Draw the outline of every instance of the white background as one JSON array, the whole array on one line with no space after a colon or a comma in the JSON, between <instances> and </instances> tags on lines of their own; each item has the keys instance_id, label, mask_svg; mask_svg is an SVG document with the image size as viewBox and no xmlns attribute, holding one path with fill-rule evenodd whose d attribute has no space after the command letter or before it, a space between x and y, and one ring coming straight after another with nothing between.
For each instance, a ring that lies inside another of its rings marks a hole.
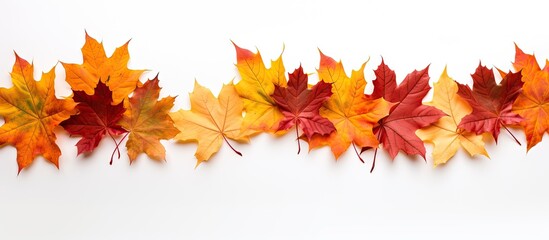
<instances>
[{"instance_id":1,"label":"white background","mask_svg":"<svg viewBox=\"0 0 549 240\"><path fill-rule=\"evenodd\" d=\"M360 163L350 148L337 163L327 148L296 155L297 148L293 134L278 138L265 134L253 138L250 144L234 144L245 156L239 158L226 145L207 163L195 169L194 144L177 144L171 141L163 142L167 149L167 163L157 163L142 156L130 167L126 154L109 167L108 162L114 144L106 138L90 156L76 156L76 138L71 138L59 127L57 137L62 153L59 170L39 157L28 169L17 175L16 152L10 145L0 148L0 239L372 239L392 238L455 239L489 237L549 238L549 159L549 140L545 139L528 153L503 131L498 145L489 142L487 148L492 160L483 157L469 158L462 150L445 166L433 169L429 145L427 163L417 157L399 156L392 162L386 153L379 154L375 173L369 174L372 152L363 153L368 164ZM470 76L481 59L485 65L509 69L514 58L514 41L527 52L535 52L541 62L549 55L549 33L546 28L548 9L537 5L541 1L496 1L492 3L452 1L360 1L274 1L237 1L142 2L136 1L1 1L0 6L0 86L11 87L9 72L14 61L13 50L28 60L34 60L36 74L49 69L59 61L82 63L80 49L84 43L84 30L104 43L107 54L130 39L131 69L151 69L143 80L160 72L162 96L178 95L175 109L188 108L188 95L195 79L217 94L223 84L238 76L234 66L236 59L231 39L244 48L260 49L265 61L278 57L285 44L284 58L286 69L291 72L301 64L307 72L314 73L319 61L318 47L327 55L343 61L349 73L371 56L365 71L371 92L373 72L383 57L401 81L407 73L430 65L431 83L437 80L447 63L450 76L463 83L471 83ZM57 96L70 95L62 66L57 64ZM524 135L520 129L513 132L525 144ZM317 80L316 75L311 75L311 83Z\"/></svg>"}]
</instances>

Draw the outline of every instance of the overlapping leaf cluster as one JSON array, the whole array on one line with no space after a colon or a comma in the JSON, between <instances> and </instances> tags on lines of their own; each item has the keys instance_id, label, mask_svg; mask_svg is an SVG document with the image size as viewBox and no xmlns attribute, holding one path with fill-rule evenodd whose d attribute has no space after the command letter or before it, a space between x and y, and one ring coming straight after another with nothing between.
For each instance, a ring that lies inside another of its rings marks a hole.
<instances>
[{"instance_id":1,"label":"overlapping leaf cluster","mask_svg":"<svg viewBox=\"0 0 549 240\"><path fill-rule=\"evenodd\" d=\"M195 154L198 165L214 156L224 143L241 156L229 140L246 143L256 134L267 133L280 136L294 129L299 153L301 149L300 141L306 142L311 150L325 146L330 148L336 160L352 147L358 159L365 163L360 154L365 151L374 151L373 170L378 149L385 149L392 160L400 152L427 158L424 142L433 143L433 161L435 166L446 163L462 147L472 156L479 154L489 157L483 145L492 138L496 143L502 127L514 138L508 127L522 127L526 133L527 151L540 142L545 132L549 132L549 66L541 68L533 55L527 54L517 47L513 73L499 70L502 80L498 85L493 70L480 64L472 75L473 87L454 81L445 70L435 84L431 102L422 102L430 90L428 67L412 71L401 82L383 59L374 72L373 93L365 94L366 82L364 71L367 61L348 75L342 63L320 52L320 62L314 80L299 66L291 73L286 72L281 56L266 65L259 52L255 53L234 44L236 51L236 66L239 76L236 85L232 81L224 86L217 97L208 89L195 82L194 90L190 95L190 109L171 112L176 97L160 97L159 77L141 82L143 71L128 69L129 54L127 41L108 58L102 44L86 33L86 41L82 48L83 64L61 62L73 94L62 99L55 97L53 69L43 74L39 81L34 80L33 65L17 55L11 75L13 88L0 88L0 113L5 122L0 128L0 145L9 144L16 146L19 171L30 165L38 154L58 167L61 151L56 144L55 127L60 126L71 135L80 137L76 145L78 154L91 154L106 136L115 142L110 164L116 154L120 158L119 146L124 140L130 162L134 161L140 153L145 153L152 160L165 160L166 152L160 140L174 139L180 142L197 142L198 146Z\"/></svg>"},{"instance_id":2,"label":"overlapping leaf cluster","mask_svg":"<svg viewBox=\"0 0 549 240\"><path fill-rule=\"evenodd\" d=\"M18 152L17 159L20 171L31 164L37 155L42 155L57 166L61 152L55 142L56 138L54 130L59 124L71 135L77 135L81 137L76 145L78 154L91 153L107 134L115 143L119 157L118 145L127 137L126 147L130 161L134 161L139 153L146 153L152 160L165 160L165 148L158 142L162 139L172 139L179 131L173 126L173 122L168 113L173 105L174 97L158 99L160 90L158 78L141 83L139 79L144 70L132 70L127 68L129 58L128 43L116 49L111 57L107 57L102 44L86 33L86 41L82 48L83 64L62 63L66 74L66 79L73 91L72 96L61 99L56 98L54 88L54 70L44 74L39 82L33 80L33 66L17 55L12 74L13 87L9 89L0 88L0 113L6 122L0 129L0 144L10 143L16 146ZM123 134L121 138L116 138Z\"/></svg>"}]
</instances>

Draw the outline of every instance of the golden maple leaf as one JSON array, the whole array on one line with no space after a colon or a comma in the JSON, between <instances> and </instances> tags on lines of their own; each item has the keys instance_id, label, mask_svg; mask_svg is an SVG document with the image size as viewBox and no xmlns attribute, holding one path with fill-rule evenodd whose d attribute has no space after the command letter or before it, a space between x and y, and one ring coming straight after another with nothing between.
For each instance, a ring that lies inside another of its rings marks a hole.
<instances>
[{"instance_id":1,"label":"golden maple leaf","mask_svg":"<svg viewBox=\"0 0 549 240\"><path fill-rule=\"evenodd\" d=\"M232 147L228 141L227 138L242 142L250 141L248 135L242 135L240 132L243 120L242 116L243 106L242 102L238 95L232 82L227 85L224 85L217 100L211 92L211 91L195 82L194 91L190 94L191 110L180 110L170 114L172 118L175 122L175 126L181 131L174 139L183 142L198 142L198 147L195 154L197 161L197 166L204 161L206 161L221 148L223 139L238 155L242 155Z\"/></svg>"},{"instance_id":2,"label":"golden maple leaf","mask_svg":"<svg viewBox=\"0 0 549 240\"><path fill-rule=\"evenodd\" d=\"M336 126L336 131L327 136L315 135L309 142L310 149L316 148L325 145L329 145L336 159L347 150L352 143L354 145L355 151L360 159L356 146L360 148L367 147L377 147L379 143L376 137L373 133L373 128L381 118L387 116L392 104L381 98L373 100L368 96L364 94L366 83L364 75L365 62L360 69L352 72L351 77L346 74L341 61L337 62L332 58L327 56L320 52L321 57L320 64L318 71L319 79L325 82L332 84L332 96L323 105L320 110L321 116L329 119Z\"/></svg>"},{"instance_id":3,"label":"golden maple leaf","mask_svg":"<svg viewBox=\"0 0 549 240\"><path fill-rule=\"evenodd\" d=\"M128 97L140 83L139 78L145 70L131 70L127 68L129 57L128 47L129 41L115 50L111 57L107 58L103 45L93 38L89 36L86 31L86 41L81 50L84 58L83 64L62 63L66 73L66 80L74 91L83 91L88 95L93 95L96 85L99 80L106 84L113 93L113 104L118 104Z\"/></svg>"},{"instance_id":4,"label":"golden maple leaf","mask_svg":"<svg viewBox=\"0 0 549 240\"><path fill-rule=\"evenodd\" d=\"M165 160L165 149L160 142L161 139L170 139L174 137L179 133L178 129L174 127L174 122L169 115L169 112L173 106L175 98L170 96L158 100L160 90L158 76L153 79L148 81L142 86L136 89L131 98L125 100L124 104L126 109L122 119L119 124L128 131L129 136L126 145L130 162L134 161L139 153L145 153L154 160Z\"/></svg>"},{"instance_id":5,"label":"golden maple leaf","mask_svg":"<svg viewBox=\"0 0 549 240\"><path fill-rule=\"evenodd\" d=\"M479 154L489 157L484 147L483 135L477 135L473 133L458 129L458 125L463 117L471 113L472 109L467 102L458 95L458 85L453 79L449 77L445 68L438 81L434 85L433 101L423 104L433 106L447 114L447 116L442 117L435 123L425 128L416 131L416 135L424 141L432 143L434 146L433 152L434 166L446 163L450 158L454 156L458 149L462 147L472 156Z\"/></svg>"},{"instance_id":6,"label":"golden maple leaf","mask_svg":"<svg viewBox=\"0 0 549 240\"><path fill-rule=\"evenodd\" d=\"M237 55L237 62L236 66L239 72L241 79L235 86L237 92L242 99L246 114L242 126L242 134L246 136L264 131L272 133L277 133L278 125L283 117L275 102L271 97L275 88L275 84L281 87L286 87L287 82L281 55L277 60L271 62L271 68L266 68L259 51L255 54L248 50L241 48L234 44ZM280 131L278 133L284 133Z\"/></svg>"},{"instance_id":7,"label":"golden maple leaf","mask_svg":"<svg viewBox=\"0 0 549 240\"><path fill-rule=\"evenodd\" d=\"M46 73L42 73L41 81L35 81L33 75L34 68L32 64L21 58L15 53L16 59L11 75L13 85L10 89L0 88L0 115L4 117L5 122L0 128L0 145L8 143L14 145L17 150L17 160L20 173L20 171L31 164L36 156L41 155L50 162L59 167L58 160L61 153L59 147L55 144L56 138L54 129L62 121L69 118L74 112L75 103L70 99L57 99L55 95L54 85L55 73L55 67Z\"/></svg>"}]
</instances>

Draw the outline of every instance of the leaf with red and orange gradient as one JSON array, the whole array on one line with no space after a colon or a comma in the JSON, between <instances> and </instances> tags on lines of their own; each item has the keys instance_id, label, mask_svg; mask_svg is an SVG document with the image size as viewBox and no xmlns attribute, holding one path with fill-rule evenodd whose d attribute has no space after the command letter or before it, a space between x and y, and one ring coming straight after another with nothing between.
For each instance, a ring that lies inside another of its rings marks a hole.
<instances>
[{"instance_id":1,"label":"leaf with red and orange gradient","mask_svg":"<svg viewBox=\"0 0 549 240\"><path fill-rule=\"evenodd\" d=\"M496 84L493 70L479 64L475 72L471 75L474 81L472 90L468 85L458 84L458 95L469 103L473 111L462 119L458 126L460 128L477 134L481 134L487 132L491 133L497 143L499 133L502 127L508 131L506 125L515 125L520 123L524 119L512 110L512 104L520 93L523 85L521 78L521 73L509 73L504 76L500 84ZM516 142L520 145L519 141L515 138Z\"/></svg>"},{"instance_id":2,"label":"leaf with red and orange gradient","mask_svg":"<svg viewBox=\"0 0 549 240\"><path fill-rule=\"evenodd\" d=\"M518 71L521 71L522 75L522 80L523 82L527 82L534 79L537 72L541 70L539 65L536 60L535 55L531 54L528 54L524 53L515 43L515 50L516 52L515 57L515 61L513 64L514 68Z\"/></svg>"},{"instance_id":3,"label":"leaf with red and orange gradient","mask_svg":"<svg viewBox=\"0 0 549 240\"><path fill-rule=\"evenodd\" d=\"M512 111L525 119L520 124L523 126L527 141L527 150L529 150L542 140L544 134L549 131L549 72L544 70L545 71L537 71L533 78L526 82L524 84L522 91L513 104Z\"/></svg>"},{"instance_id":4,"label":"leaf with red and orange gradient","mask_svg":"<svg viewBox=\"0 0 549 240\"><path fill-rule=\"evenodd\" d=\"M124 99L128 97L140 83L139 78L145 70L133 70L126 68L130 57L128 49L129 41L115 50L111 57L107 57L103 45L86 33L86 41L82 49L83 59L83 64L62 63L66 73L66 80L74 91L83 91L89 95L93 95L96 85L99 80L106 84L113 93L113 104L121 103Z\"/></svg>"},{"instance_id":5,"label":"leaf with red and orange gradient","mask_svg":"<svg viewBox=\"0 0 549 240\"><path fill-rule=\"evenodd\" d=\"M321 116L328 118L334 124L336 131L327 136L322 136L316 135L308 141L311 149L327 145L329 145L333 154L337 160L349 147L352 143L360 160L362 160L355 147L377 147L379 143L373 133L373 128L381 118L387 116L392 104L381 98L374 99L364 93L366 84L364 73L365 62L359 70L354 70L349 78L344 69L342 62L336 62L333 58L326 56L320 51L320 65L318 70L319 78L325 82L333 85L332 90L333 94L323 105L320 111Z\"/></svg>"},{"instance_id":6,"label":"leaf with red and orange gradient","mask_svg":"<svg viewBox=\"0 0 549 240\"><path fill-rule=\"evenodd\" d=\"M247 136L261 132L277 133L278 125L284 116L278 109L275 102L271 96L275 89L275 85L286 87L286 82L285 71L281 56L276 60L271 62L271 67L267 69L258 50L255 54L248 50L241 48L234 44L237 56L237 62L236 66L240 75L241 79L235 86L236 91L242 99L244 108L246 113L242 125L242 134Z\"/></svg>"},{"instance_id":7,"label":"leaf with red and orange gradient","mask_svg":"<svg viewBox=\"0 0 549 240\"><path fill-rule=\"evenodd\" d=\"M134 161L140 153L145 153L153 160L165 160L165 149L159 140L167 140L176 136L180 131L174 126L174 122L168 113L172 109L175 98L170 96L158 100L160 91L158 76L153 79L147 81L141 86L136 89L131 98L128 99L123 103L127 110L119 124L130 133L126 145L130 162Z\"/></svg>"},{"instance_id":8,"label":"leaf with red and orange gradient","mask_svg":"<svg viewBox=\"0 0 549 240\"><path fill-rule=\"evenodd\" d=\"M56 143L56 136L54 132L54 128L59 125L62 121L69 118L74 111L75 103L70 99L57 99L55 95L54 83L55 75L55 67L46 73L42 73L41 81L34 81L34 70L33 65L21 58L16 54L16 60L11 73L13 87L8 89L4 88L0 88L0 115L4 118L5 122L0 128L0 146L7 143L14 145L17 150L17 160L20 173L20 171L31 164L36 156L41 155L48 161L59 167L58 160L61 152Z\"/></svg>"},{"instance_id":9,"label":"leaf with red and orange gradient","mask_svg":"<svg viewBox=\"0 0 549 240\"><path fill-rule=\"evenodd\" d=\"M534 56L535 55L526 54L516 45L516 54L514 66L516 70L521 71L524 84L521 92L513 104L513 112L518 114L525 119L520 123L524 130L527 141L527 150L529 150L541 141L545 133L549 131L549 69L547 65L541 70Z\"/></svg>"}]
</instances>

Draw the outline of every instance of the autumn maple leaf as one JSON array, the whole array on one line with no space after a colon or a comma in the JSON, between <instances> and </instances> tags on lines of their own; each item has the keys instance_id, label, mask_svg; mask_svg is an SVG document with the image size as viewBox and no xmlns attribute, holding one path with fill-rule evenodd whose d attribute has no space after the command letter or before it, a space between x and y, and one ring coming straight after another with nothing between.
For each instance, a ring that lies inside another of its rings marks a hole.
<instances>
[{"instance_id":1,"label":"autumn maple leaf","mask_svg":"<svg viewBox=\"0 0 549 240\"><path fill-rule=\"evenodd\" d=\"M125 100L124 104L127 110L126 110L120 123L121 126L128 131L129 136L126 145L130 162L134 161L140 153L145 153L153 160L165 160L165 149L160 142L161 139L167 140L173 138L179 133L178 129L174 127L174 122L168 113L172 109L175 98L170 96L158 100L160 90L158 76L153 79L146 81L144 85L136 89L131 98Z\"/></svg>"},{"instance_id":2,"label":"autumn maple leaf","mask_svg":"<svg viewBox=\"0 0 549 240\"><path fill-rule=\"evenodd\" d=\"M520 143L511 133L506 126L520 123L524 119L512 111L512 104L520 93L523 85L521 78L521 73L509 73L504 77L499 85L496 84L493 70L479 64L475 72L472 76L473 80L473 90L468 85L458 84L458 95L469 103L473 111L462 119L458 127L467 131L479 134L486 132L491 133L497 143L500 128L505 128L520 146Z\"/></svg>"},{"instance_id":3,"label":"autumn maple leaf","mask_svg":"<svg viewBox=\"0 0 549 240\"><path fill-rule=\"evenodd\" d=\"M545 70L543 71L538 71L533 78L526 82L525 82L521 93L517 98L513 105L512 111L518 114L525 119L520 124L523 126L527 141L527 150L529 150L541 141L545 132L549 132L549 91L547 87L549 84L549 72Z\"/></svg>"},{"instance_id":4,"label":"autumn maple leaf","mask_svg":"<svg viewBox=\"0 0 549 240\"><path fill-rule=\"evenodd\" d=\"M73 91L73 100L79 104L76 106L77 114L64 121L60 124L69 134L83 136L76 144L79 154L93 151L98 145L104 136L108 134L116 144L114 136L122 134L127 131L117 124L121 118L125 110L123 104L112 105L112 93L106 85L99 81L96 87L93 95L88 95L83 91Z\"/></svg>"},{"instance_id":5,"label":"autumn maple leaf","mask_svg":"<svg viewBox=\"0 0 549 240\"><path fill-rule=\"evenodd\" d=\"M393 160L400 150L409 155L416 154L421 155L425 160L425 148L423 142L415 134L416 130L427 126L437 121L446 114L432 106L427 106L422 104L422 100L430 89L428 71L428 67L419 71L415 70L406 76L404 80L397 86L395 73L383 61L375 71L376 78L373 82L374 86L374 90L371 96L375 99L382 97L388 101L396 103L391 109L389 115L379 121L379 126L374 128L374 132L377 136L379 141L388 152ZM373 171L375 164L375 154L371 171Z\"/></svg>"},{"instance_id":6,"label":"autumn maple leaf","mask_svg":"<svg viewBox=\"0 0 549 240\"><path fill-rule=\"evenodd\" d=\"M83 64L62 63L66 73L66 80L74 91L83 91L89 95L93 95L96 85L99 80L103 81L113 93L113 104L117 104L122 102L140 84L139 79L144 70L131 70L127 68L129 57L128 47L129 41L122 46L117 48L114 52L111 57L107 58L103 45L93 38L89 36L86 31L86 42L82 48L82 52L84 60Z\"/></svg>"},{"instance_id":7,"label":"autumn maple leaf","mask_svg":"<svg viewBox=\"0 0 549 240\"><path fill-rule=\"evenodd\" d=\"M16 60L11 73L13 87L8 89L4 88L0 88L0 114L4 119L5 123L0 128L0 145L8 143L14 145L17 150L17 154L18 172L31 164L36 156L41 155L48 161L59 167L58 161L61 151L55 142L56 136L53 129L60 123L71 116L74 112L75 103L70 99L57 99L55 95L54 83L55 75L55 67L46 73L42 73L41 81L35 81L33 76L34 72L33 65L15 54Z\"/></svg>"},{"instance_id":8,"label":"autumn maple leaf","mask_svg":"<svg viewBox=\"0 0 549 240\"><path fill-rule=\"evenodd\" d=\"M518 96L513 104L512 111L525 119L520 124L524 129L527 141L527 152L542 140L544 133L549 131L549 69L547 65L541 70L534 55L526 54L516 45L516 55L514 65L515 69L521 72L524 84L521 92Z\"/></svg>"},{"instance_id":9,"label":"autumn maple leaf","mask_svg":"<svg viewBox=\"0 0 549 240\"><path fill-rule=\"evenodd\" d=\"M483 136L468 132L458 128L458 125L462 118L472 112L472 109L467 102L457 95L458 85L453 79L449 77L445 68L438 81L434 85L433 101L424 104L426 105L433 106L447 114L431 125L425 128L416 131L416 135L424 141L434 143L433 155L434 161L434 166L445 163L454 156L458 149L462 147L472 156L479 154L489 157L484 147Z\"/></svg>"},{"instance_id":10,"label":"autumn maple leaf","mask_svg":"<svg viewBox=\"0 0 549 240\"><path fill-rule=\"evenodd\" d=\"M516 52L515 57L515 61L513 65L516 71L521 71L522 76L521 81L526 82L530 81L534 79L536 75L541 69L536 59L535 55L531 54L528 54L524 53L515 43L515 50ZM545 68L549 67L546 64Z\"/></svg>"},{"instance_id":11,"label":"autumn maple leaf","mask_svg":"<svg viewBox=\"0 0 549 240\"><path fill-rule=\"evenodd\" d=\"M308 77L303 71L301 66L289 75L289 80L286 87L281 87L275 84L275 91L271 96L276 102L284 117L280 122L277 130L287 130L294 126L296 127L296 139L298 142L298 155L301 149L299 142L300 135L298 129L301 128L304 133L307 140L311 139L315 135L327 135L336 130L330 121L319 114L319 109L323 103L332 95L331 84L324 82L319 82L310 89L308 89Z\"/></svg>"},{"instance_id":12,"label":"autumn maple leaf","mask_svg":"<svg viewBox=\"0 0 549 240\"><path fill-rule=\"evenodd\" d=\"M281 55L277 60L271 62L271 67L267 69L258 50L255 54L248 50L239 47L233 43L236 49L237 58L237 62L236 66L240 75L241 79L235 86L237 93L242 99L246 113L242 126L242 135L249 135L264 132L276 133L278 130L278 126L283 117L282 113L278 109L275 102L271 96L275 89L275 85L282 87L286 86L285 70L283 64Z\"/></svg>"},{"instance_id":13,"label":"autumn maple leaf","mask_svg":"<svg viewBox=\"0 0 549 240\"><path fill-rule=\"evenodd\" d=\"M243 120L242 116L243 106L242 102L236 91L232 82L222 88L217 100L209 89L202 86L195 82L194 91L190 94L191 110L180 110L170 114L175 123L175 126L181 131L174 139L183 142L198 142L198 147L195 154L197 161L197 166L201 163L210 159L220 148L224 140L233 151L239 155L243 155L234 149L227 139L227 138L242 142L249 142L249 137L240 133Z\"/></svg>"},{"instance_id":14,"label":"autumn maple leaf","mask_svg":"<svg viewBox=\"0 0 549 240\"><path fill-rule=\"evenodd\" d=\"M308 141L310 149L316 148L322 146L329 145L333 154L337 160L349 147L352 143L359 159L364 162L356 149L356 145L360 148L365 147L377 147L379 143L373 133L373 128L381 118L387 116L392 104L384 100L383 98L373 99L368 95L364 94L366 83L364 76L364 68L366 63L362 64L360 69L352 72L351 77L347 77L342 62L337 62L332 58L327 56L320 52L320 65L318 71L319 77L322 81L333 84L332 90L333 94L323 105L320 110L320 115L327 118L335 125L336 131L327 136L315 135Z\"/></svg>"}]
</instances>

